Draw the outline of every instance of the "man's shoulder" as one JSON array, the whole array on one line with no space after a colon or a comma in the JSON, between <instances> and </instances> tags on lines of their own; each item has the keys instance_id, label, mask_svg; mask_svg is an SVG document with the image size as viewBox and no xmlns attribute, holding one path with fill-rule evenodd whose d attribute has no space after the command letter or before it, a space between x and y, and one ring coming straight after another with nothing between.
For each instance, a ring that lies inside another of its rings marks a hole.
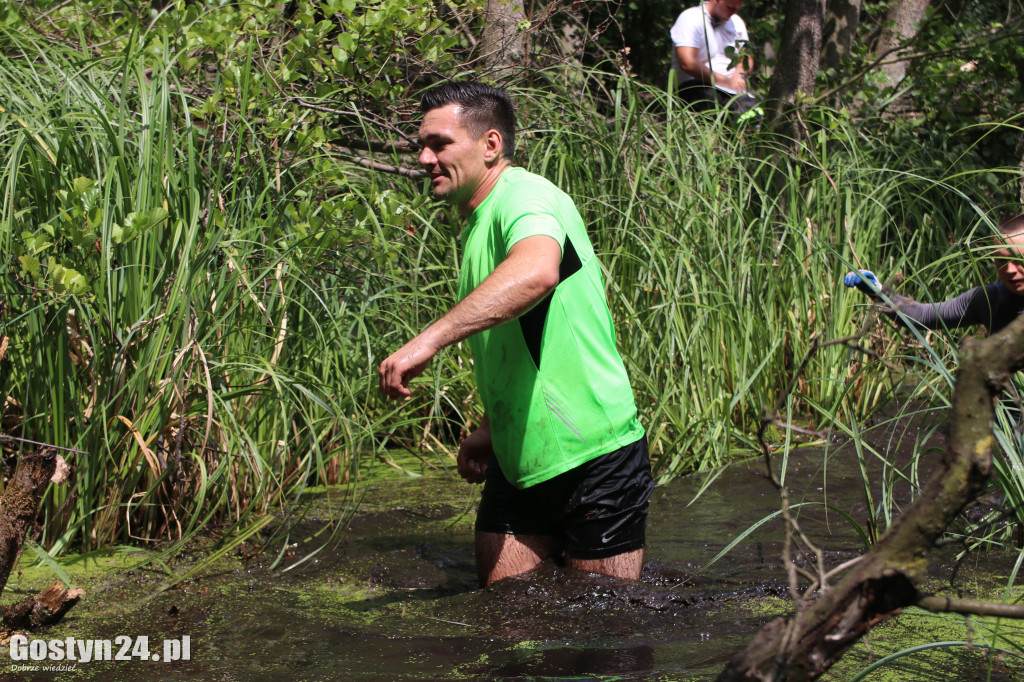
<instances>
[{"instance_id":1,"label":"man's shoulder","mask_svg":"<svg viewBox=\"0 0 1024 682\"><path fill-rule=\"evenodd\" d=\"M731 24L733 32L742 35L747 35L747 27L744 21L740 15L735 14L730 17L728 24Z\"/></svg>"},{"instance_id":2,"label":"man's shoulder","mask_svg":"<svg viewBox=\"0 0 1024 682\"><path fill-rule=\"evenodd\" d=\"M540 176L531 172L520 166L510 166L501 173L501 179L508 183L515 183L528 182L536 178L544 179Z\"/></svg>"},{"instance_id":3,"label":"man's shoulder","mask_svg":"<svg viewBox=\"0 0 1024 682\"><path fill-rule=\"evenodd\" d=\"M531 191L538 191L542 192L546 191L560 193L561 191L556 185L543 176L533 173L521 167L510 167L504 171L500 177L499 183L505 190L514 191L518 191L525 187L529 187Z\"/></svg>"},{"instance_id":4,"label":"man's shoulder","mask_svg":"<svg viewBox=\"0 0 1024 682\"><path fill-rule=\"evenodd\" d=\"M484 220L502 222L514 218L526 210L532 205L549 202L552 195L558 191L554 185L544 178L519 167L508 167L502 172L488 196L473 214L471 224Z\"/></svg>"},{"instance_id":5,"label":"man's shoulder","mask_svg":"<svg viewBox=\"0 0 1024 682\"><path fill-rule=\"evenodd\" d=\"M998 281L991 284L984 286L984 290L988 295L1014 306L1020 306L1024 301L1024 296L1012 292L1002 281Z\"/></svg>"},{"instance_id":6,"label":"man's shoulder","mask_svg":"<svg viewBox=\"0 0 1024 682\"><path fill-rule=\"evenodd\" d=\"M503 172L495 189L494 198L489 210L492 217L500 221L513 220L525 214L534 213L561 213L575 208L575 201L568 193L546 178L520 167L510 167Z\"/></svg>"},{"instance_id":7,"label":"man's shoulder","mask_svg":"<svg viewBox=\"0 0 1024 682\"><path fill-rule=\"evenodd\" d=\"M701 5L695 5L684 10L677 16L676 24L698 24L702 22L704 17L703 9Z\"/></svg>"}]
</instances>

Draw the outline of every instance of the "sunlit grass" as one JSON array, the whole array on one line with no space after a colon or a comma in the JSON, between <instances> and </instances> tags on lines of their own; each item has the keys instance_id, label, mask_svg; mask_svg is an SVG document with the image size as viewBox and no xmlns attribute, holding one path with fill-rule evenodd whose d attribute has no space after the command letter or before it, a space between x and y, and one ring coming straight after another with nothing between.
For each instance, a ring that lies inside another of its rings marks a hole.
<instances>
[{"instance_id":1,"label":"sunlit grass","mask_svg":"<svg viewBox=\"0 0 1024 682\"><path fill-rule=\"evenodd\" d=\"M482 416L465 348L448 348L414 384L414 399L399 405L377 393L377 364L453 304L456 287L458 216L424 196L422 183L357 167L286 132L265 138L258 122L229 111L214 125L191 118L199 105L174 78L173 57L143 39L116 58L101 60L14 34L2 38L36 59L6 59L0 81L3 208L0 241L6 260L0 333L11 340L0 371L5 433L75 449L73 487L47 493L45 544L53 550L182 538L204 527L227 533L269 512L287 512L307 487L355 482L386 448L402 448L450 465L458 433ZM837 112L815 111L814 134L795 152L764 133L684 112L661 91L601 72L577 71L569 84L554 70L539 88L515 90L524 124L520 164L555 181L576 199L600 257L622 352L661 479L718 466L751 449L763 406L772 404L813 339L852 335L863 321L865 300L841 286L842 275L854 266L907 275L907 287L944 293L969 282L971 273L949 266L971 251L959 247L963 236L990 231L983 207L969 200L970 176L914 174L917 149L892 149ZM902 378L838 345L818 353L796 389L788 416L799 425L859 438L858 420L890 399ZM945 400L932 375L950 376L954 350L921 352L917 395ZM877 332L868 341L882 355L902 354L916 340ZM884 497L865 481L865 491L883 526L890 516ZM566 98L570 88L601 104L599 113ZM395 154L394 162L413 166L413 158ZM780 443L794 442L791 434L775 433ZM864 447L864 457L886 456Z\"/></svg>"},{"instance_id":2,"label":"sunlit grass","mask_svg":"<svg viewBox=\"0 0 1024 682\"><path fill-rule=\"evenodd\" d=\"M4 99L15 116L4 117L1 143L5 146L2 246L9 258L2 293L6 306L1 333L10 339L0 381L5 397L5 430L24 438L78 450L65 455L75 469L70 489L52 488L44 502L45 542L55 553L71 541L83 549L122 542L179 539L204 528L225 532L268 511L284 509L290 495L312 482L345 483L357 476L361 455L375 450L382 411L365 410L376 339L360 325L377 283L359 272L373 251L371 230L361 251L323 229L313 234L290 211L309 184L307 160L280 171L280 158L248 142L247 130L238 131L239 145L225 148L189 124L187 101L167 71L145 72L134 54L115 64L91 64L72 52L48 51L46 60L31 66L5 64Z\"/></svg>"},{"instance_id":3,"label":"sunlit grass","mask_svg":"<svg viewBox=\"0 0 1024 682\"><path fill-rule=\"evenodd\" d=\"M657 471L667 475L724 464L739 450L750 448L764 406L771 404L813 339L837 338L856 332L866 302L840 285L842 275L853 267L870 267L889 273L920 267L943 256L948 236L988 229L975 206L971 222L961 223L965 196L944 179L905 172L914 162L913 149L901 158L835 112L820 111L821 126L795 153L777 144L768 134L747 129L734 132L726 120L696 117L679 109L660 91L619 78L609 121L548 95L546 90L526 92L533 132L525 147L524 165L554 180L576 197L606 269L609 298L619 331L619 342L636 389L642 417L652 434ZM863 359L841 345L819 352L797 389L796 414L806 427L824 427L889 400L896 377L876 366L865 373Z\"/></svg>"}]
</instances>

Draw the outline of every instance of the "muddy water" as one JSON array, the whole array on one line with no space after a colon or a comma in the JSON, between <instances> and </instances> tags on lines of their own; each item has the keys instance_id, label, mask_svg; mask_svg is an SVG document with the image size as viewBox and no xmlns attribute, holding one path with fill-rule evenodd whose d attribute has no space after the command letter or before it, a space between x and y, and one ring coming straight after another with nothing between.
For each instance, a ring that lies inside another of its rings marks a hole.
<instances>
[{"instance_id":1,"label":"muddy water","mask_svg":"<svg viewBox=\"0 0 1024 682\"><path fill-rule=\"evenodd\" d=\"M788 610L780 553L781 529L777 520L765 523L711 568L700 570L733 538L778 508L778 500L757 462L730 466L691 504L707 478L691 477L658 487L652 499L646 567L641 581L633 584L577 573L549 562L532 574L501 582L486 590L476 589L471 527L477 490L437 470L418 478L396 478L365 487L366 497L337 540L304 565L284 573L265 568L271 557L227 558L217 572L142 601L159 581L158 573L138 570L93 587L87 602L46 638L148 635L155 651L163 638L190 637L191 661L174 663L130 661L79 663L73 673L17 671L6 679L69 679L322 680L430 680L551 679L710 680L764 622ZM819 448L792 453L789 480L797 502L827 501L862 522L868 515L853 453L836 451L827 458ZM969 632L962 619L945 619L909 611L871 636L871 653L859 646L827 679L846 680L874 657L917 643L935 640L982 639L983 625ZM991 664L981 651L960 648L916 655L892 677L872 675L868 680L1024 679L1024 668L1012 657ZM855 555L864 543L839 514L802 506L804 530L818 540L833 565ZM992 551L973 557L958 573L957 588L962 597L999 588L1016 557ZM940 554L932 576L936 587L949 580L952 554ZM296 539L322 527L315 504ZM1019 644L1024 638L1021 627L1000 632ZM317 543L295 546L284 564Z\"/></svg>"}]
</instances>

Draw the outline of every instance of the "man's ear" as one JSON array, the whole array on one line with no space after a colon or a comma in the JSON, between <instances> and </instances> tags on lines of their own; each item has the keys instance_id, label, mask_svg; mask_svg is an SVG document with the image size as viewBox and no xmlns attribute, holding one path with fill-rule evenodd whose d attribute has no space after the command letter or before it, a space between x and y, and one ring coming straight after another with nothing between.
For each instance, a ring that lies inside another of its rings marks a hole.
<instances>
[{"instance_id":1,"label":"man's ear","mask_svg":"<svg viewBox=\"0 0 1024 682\"><path fill-rule=\"evenodd\" d=\"M495 129L490 129L484 135L485 142L484 157L485 162L490 163L497 161L502 157L503 151L503 140L500 132Z\"/></svg>"}]
</instances>

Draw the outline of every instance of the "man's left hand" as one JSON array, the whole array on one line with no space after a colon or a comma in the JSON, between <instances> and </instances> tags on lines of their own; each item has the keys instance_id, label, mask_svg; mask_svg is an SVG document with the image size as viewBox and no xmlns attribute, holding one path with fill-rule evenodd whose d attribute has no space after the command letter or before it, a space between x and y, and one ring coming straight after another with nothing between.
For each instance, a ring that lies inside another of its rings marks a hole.
<instances>
[{"instance_id":1,"label":"man's left hand","mask_svg":"<svg viewBox=\"0 0 1024 682\"><path fill-rule=\"evenodd\" d=\"M421 374L439 349L429 343L421 334L413 339L382 362L379 369L379 388L380 392L392 398L397 399L410 396L412 392L407 388L410 381Z\"/></svg>"},{"instance_id":2,"label":"man's left hand","mask_svg":"<svg viewBox=\"0 0 1024 682\"><path fill-rule=\"evenodd\" d=\"M486 473L490 460L494 455L489 422L485 419L484 423L465 438L460 444L457 460L458 473L469 483L483 483L486 478Z\"/></svg>"}]
</instances>

